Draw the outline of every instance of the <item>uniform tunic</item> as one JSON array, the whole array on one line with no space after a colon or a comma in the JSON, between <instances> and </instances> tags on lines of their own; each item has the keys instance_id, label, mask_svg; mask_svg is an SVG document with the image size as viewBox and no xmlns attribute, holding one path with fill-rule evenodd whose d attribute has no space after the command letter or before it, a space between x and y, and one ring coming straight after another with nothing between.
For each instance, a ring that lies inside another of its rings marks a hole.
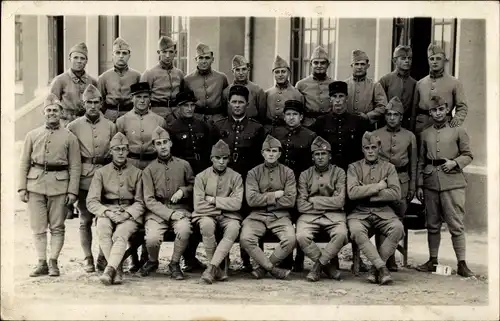
<instances>
[{"instance_id":1,"label":"uniform tunic","mask_svg":"<svg viewBox=\"0 0 500 321\"><path fill-rule=\"evenodd\" d=\"M320 80L312 75L310 75L305 78L297 82L296 87L303 96L304 98L305 111L304 116L303 125L307 127L311 126L317 117L330 111L329 88L329 84L334 81L331 77L327 76L324 80Z\"/></svg>"},{"instance_id":2,"label":"uniform tunic","mask_svg":"<svg viewBox=\"0 0 500 321\"><path fill-rule=\"evenodd\" d=\"M265 91L266 101L266 119L265 121L266 125L273 125L273 123L279 123L283 121L283 117L284 103L288 100L296 100L300 101L304 104L304 98L297 88L293 87L288 81L285 86L281 86L278 84L270 88Z\"/></svg>"},{"instance_id":3,"label":"uniform tunic","mask_svg":"<svg viewBox=\"0 0 500 321\"><path fill-rule=\"evenodd\" d=\"M396 69L394 71L385 75L380 78L379 82L383 89L389 102L393 97L398 97L401 101L403 105L404 109L404 113L402 126L408 130L412 130L411 125L412 109L417 81L413 78L411 76L399 73Z\"/></svg>"},{"instance_id":4,"label":"uniform tunic","mask_svg":"<svg viewBox=\"0 0 500 321\"><path fill-rule=\"evenodd\" d=\"M248 89L249 93L248 104L246 109L246 113L248 117L253 118L257 120L262 120L265 118L266 108L266 97L264 92L262 88L256 84L250 81L246 81L244 84L234 83L225 88L223 92L223 105L228 114L230 114L229 96L229 92L230 88L234 85L243 85Z\"/></svg>"},{"instance_id":5,"label":"uniform tunic","mask_svg":"<svg viewBox=\"0 0 500 321\"><path fill-rule=\"evenodd\" d=\"M350 113L365 113L369 118L372 123L374 123L380 119L385 112L385 107L387 104L387 98L381 84L377 83L372 79L367 77L356 78L352 76L344 81L348 84L348 106L347 111Z\"/></svg>"}]
</instances>

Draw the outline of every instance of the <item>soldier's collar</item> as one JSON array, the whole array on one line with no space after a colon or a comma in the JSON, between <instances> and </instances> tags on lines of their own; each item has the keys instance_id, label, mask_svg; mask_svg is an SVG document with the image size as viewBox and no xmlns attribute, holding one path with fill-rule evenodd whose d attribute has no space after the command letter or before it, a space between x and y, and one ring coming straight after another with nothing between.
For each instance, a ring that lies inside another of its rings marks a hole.
<instances>
[{"instance_id":1,"label":"soldier's collar","mask_svg":"<svg viewBox=\"0 0 500 321\"><path fill-rule=\"evenodd\" d=\"M395 72L395 74L401 78L408 78L410 75L410 70L405 71L405 70L396 69Z\"/></svg>"},{"instance_id":2,"label":"soldier's collar","mask_svg":"<svg viewBox=\"0 0 500 321\"><path fill-rule=\"evenodd\" d=\"M264 161L264 166L267 168L275 168L279 165L279 161L274 162L276 163L271 164L266 161Z\"/></svg>"},{"instance_id":3,"label":"soldier's collar","mask_svg":"<svg viewBox=\"0 0 500 321\"><path fill-rule=\"evenodd\" d=\"M171 154L169 154L169 156L165 158L163 158L157 157L158 162L161 164L167 165L167 164L171 162L173 158Z\"/></svg>"},{"instance_id":4,"label":"soldier's collar","mask_svg":"<svg viewBox=\"0 0 500 321\"><path fill-rule=\"evenodd\" d=\"M320 173L324 173L328 171L332 168L332 166L334 165L330 164L327 165L323 168L318 167L315 163L314 167L316 172Z\"/></svg>"},{"instance_id":5,"label":"soldier's collar","mask_svg":"<svg viewBox=\"0 0 500 321\"><path fill-rule=\"evenodd\" d=\"M99 115L95 120L90 119L86 113L85 115L85 119L88 123L95 124L99 123L101 119L100 114Z\"/></svg>"},{"instance_id":6,"label":"soldier's collar","mask_svg":"<svg viewBox=\"0 0 500 321\"><path fill-rule=\"evenodd\" d=\"M302 126L303 125L300 125L294 128L288 127L290 126L285 125L285 127L288 131L289 132L293 133L293 134L297 133L301 130Z\"/></svg>"},{"instance_id":7,"label":"soldier's collar","mask_svg":"<svg viewBox=\"0 0 500 321\"><path fill-rule=\"evenodd\" d=\"M379 159L378 157L375 161L371 162L367 160L366 159L365 157L364 160L364 161L366 165L370 166L375 165L379 163Z\"/></svg>"},{"instance_id":8,"label":"soldier's collar","mask_svg":"<svg viewBox=\"0 0 500 321\"><path fill-rule=\"evenodd\" d=\"M173 67L173 63L169 64L167 64L160 60L159 63L158 63L161 68L165 70L172 70L174 66Z\"/></svg>"},{"instance_id":9,"label":"soldier's collar","mask_svg":"<svg viewBox=\"0 0 500 321\"><path fill-rule=\"evenodd\" d=\"M313 73L311 74L313 79L317 81L323 81L331 78L325 73L323 74L317 74Z\"/></svg>"},{"instance_id":10,"label":"soldier's collar","mask_svg":"<svg viewBox=\"0 0 500 321\"><path fill-rule=\"evenodd\" d=\"M121 69L116 66L113 67L115 72L120 74L124 74L125 73L129 70L129 66L127 65L123 68L121 68Z\"/></svg>"},{"instance_id":11,"label":"soldier's collar","mask_svg":"<svg viewBox=\"0 0 500 321\"><path fill-rule=\"evenodd\" d=\"M203 70L200 70L197 66L197 72L199 75L206 76L212 74L212 69L210 68L207 70L201 71Z\"/></svg>"},{"instance_id":12,"label":"soldier's collar","mask_svg":"<svg viewBox=\"0 0 500 321\"><path fill-rule=\"evenodd\" d=\"M71 68L69 68L68 73L70 76L73 82L77 83L81 81L86 83L88 79L88 75L86 73L84 69L81 77L80 77L75 74Z\"/></svg>"},{"instance_id":13,"label":"soldier's collar","mask_svg":"<svg viewBox=\"0 0 500 321\"><path fill-rule=\"evenodd\" d=\"M281 89L287 89L289 85L289 81L287 80L288 81L284 81L286 82L282 84L276 83L275 86L276 88Z\"/></svg>"},{"instance_id":14,"label":"soldier's collar","mask_svg":"<svg viewBox=\"0 0 500 321\"><path fill-rule=\"evenodd\" d=\"M239 85L246 86L249 82L249 80L247 79L244 81L240 82L235 80L233 83L233 85Z\"/></svg>"},{"instance_id":15,"label":"soldier's collar","mask_svg":"<svg viewBox=\"0 0 500 321\"><path fill-rule=\"evenodd\" d=\"M227 172L227 166L223 171L219 171L215 169L216 168L212 166L212 171L217 175L221 176Z\"/></svg>"},{"instance_id":16,"label":"soldier's collar","mask_svg":"<svg viewBox=\"0 0 500 321\"><path fill-rule=\"evenodd\" d=\"M362 76L355 76L353 75L352 77L355 82L361 82L366 80L366 74Z\"/></svg>"},{"instance_id":17,"label":"soldier's collar","mask_svg":"<svg viewBox=\"0 0 500 321\"><path fill-rule=\"evenodd\" d=\"M397 132L401 131L401 125L396 128L393 129L386 125L386 127L385 125L387 131L390 132Z\"/></svg>"},{"instance_id":18,"label":"soldier's collar","mask_svg":"<svg viewBox=\"0 0 500 321\"><path fill-rule=\"evenodd\" d=\"M232 116L229 118L233 124L234 123L239 122L239 123L244 124L247 119L246 115L241 118L240 119L236 119Z\"/></svg>"},{"instance_id":19,"label":"soldier's collar","mask_svg":"<svg viewBox=\"0 0 500 321\"><path fill-rule=\"evenodd\" d=\"M45 123L45 128L49 130L56 130L60 128L60 122L57 122L59 123L52 125L47 124L49 123Z\"/></svg>"},{"instance_id":20,"label":"soldier's collar","mask_svg":"<svg viewBox=\"0 0 500 321\"><path fill-rule=\"evenodd\" d=\"M114 161L112 162L114 170L119 171L120 171L124 170L127 166L127 161L125 161L125 163L121 165L116 164Z\"/></svg>"},{"instance_id":21,"label":"soldier's collar","mask_svg":"<svg viewBox=\"0 0 500 321\"><path fill-rule=\"evenodd\" d=\"M446 121L442 123L434 123L433 126L435 129L441 129L447 127L448 123L448 121Z\"/></svg>"},{"instance_id":22,"label":"soldier's collar","mask_svg":"<svg viewBox=\"0 0 500 321\"><path fill-rule=\"evenodd\" d=\"M134 107L133 109L134 113L138 115L143 116L149 113L149 109L145 110L144 112L140 112L137 108Z\"/></svg>"},{"instance_id":23,"label":"soldier's collar","mask_svg":"<svg viewBox=\"0 0 500 321\"><path fill-rule=\"evenodd\" d=\"M444 68L438 71L434 71L430 70L429 74L430 78L436 79L439 78L443 77L444 73Z\"/></svg>"}]
</instances>

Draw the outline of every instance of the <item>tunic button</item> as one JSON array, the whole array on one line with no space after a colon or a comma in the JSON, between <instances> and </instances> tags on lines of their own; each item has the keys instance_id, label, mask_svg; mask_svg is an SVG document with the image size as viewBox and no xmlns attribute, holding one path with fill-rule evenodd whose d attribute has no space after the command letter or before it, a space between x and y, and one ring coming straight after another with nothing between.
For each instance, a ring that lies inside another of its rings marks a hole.
<instances>
[{"instance_id":1,"label":"tunic button","mask_svg":"<svg viewBox=\"0 0 500 321\"><path fill-rule=\"evenodd\" d=\"M371 177L371 180L374 180L374 177Z\"/></svg>"},{"instance_id":2,"label":"tunic button","mask_svg":"<svg viewBox=\"0 0 500 321\"><path fill-rule=\"evenodd\" d=\"M357 90L356 89L356 93L359 93L361 91Z\"/></svg>"},{"instance_id":3,"label":"tunic button","mask_svg":"<svg viewBox=\"0 0 500 321\"><path fill-rule=\"evenodd\" d=\"M46 153L49 153L49 150L47 150Z\"/></svg>"},{"instance_id":4,"label":"tunic button","mask_svg":"<svg viewBox=\"0 0 500 321\"><path fill-rule=\"evenodd\" d=\"M51 141L50 140L46 143L50 143Z\"/></svg>"},{"instance_id":5,"label":"tunic button","mask_svg":"<svg viewBox=\"0 0 500 321\"><path fill-rule=\"evenodd\" d=\"M439 139L436 141L439 142Z\"/></svg>"},{"instance_id":6,"label":"tunic button","mask_svg":"<svg viewBox=\"0 0 500 321\"><path fill-rule=\"evenodd\" d=\"M437 148L437 152L440 152L439 148L438 150Z\"/></svg>"},{"instance_id":7,"label":"tunic button","mask_svg":"<svg viewBox=\"0 0 500 321\"><path fill-rule=\"evenodd\" d=\"M120 186L123 186L123 183L120 183Z\"/></svg>"},{"instance_id":8,"label":"tunic button","mask_svg":"<svg viewBox=\"0 0 500 321\"><path fill-rule=\"evenodd\" d=\"M358 102L357 98L355 101L356 102Z\"/></svg>"},{"instance_id":9,"label":"tunic button","mask_svg":"<svg viewBox=\"0 0 500 321\"><path fill-rule=\"evenodd\" d=\"M324 100L320 100L321 104L323 101Z\"/></svg>"},{"instance_id":10,"label":"tunic button","mask_svg":"<svg viewBox=\"0 0 500 321\"><path fill-rule=\"evenodd\" d=\"M396 145L392 145L392 147L396 147Z\"/></svg>"},{"instance_id":11,"label":"tunic button","mask_svg":"<svg viewBox=\"0 0 500 321\"><path fill-rule=\"evenodd\" d=\"M208 99L208 95L206 95L205 98Z\"/></svg>"},{"instance_id":12,"label":"tunic button","mask_svg":"<svg viewBox=\"0 0 500 321\"><path fill-rule=\"evenodd\" d=\"M274 108L277 110L279 110L279 107Z\"/></svg>"},{"instance_id":13,"label":"tunic button","mask_svg":"<svg viewBox=\"0 0 500 321\"><path fill-rule=\"evenodd\" d=\"M273 178L270 178L270 181L273 181Z\"/></svg>"},{"instance_id":14,"label":"tunic button","mask_svg":"<svg viewBox=\"0 0 500 321\"><path fill-rule=\"evenodd\" d=\"M169 181L169 178L167 176L166 180Z\"/></svg>"},{"instance_id":15,"label":"tunic button","mask_svg":"<svg viewBox=\"0 0 500 321\"><path fill-rule=\"evenodd\" d=\"M144 132L144 129L141 129L141 132Z\"/></svg>"},{"instance_id":16,"label":"tunic button","mask_svg":"<svg viewBox=\"0 0 500 321\"><path fill-rule=\"evenodd\" d=\"M99 136L95 135L94 134L94 138L97 138Z\"/></svg>"},{"instance_id":17,"label":"tunic button","mask_svg":"<svg viewBox=\"0 0 500 321\"><path fill-rule=\"evenodd\" d=\"M95 145L95 148L98 148L98 145Z\"/></svg>"},{"instance_id":18,"label":"tunic button","mask_svg":"<svg viewBox=\"0 0 500 321\"><path fill-rule=\"evenodd\" d=\"M433 86L432 85L431 90L434 90L436 88Z\"/></svg>"},{"instance_id":19,"label":"tunic button","mask_svg":"<svg viewBox=\"0 0 500 321\"><path fill-rule=\"evenodd\" d=\"M168 188L165 190L170 191L170 189Z\"/></svg>"},{"instance_id":20,"label":"tunic button","mask_svg":"<svg viewBox=\"0 0 500 321\"><path fill-rule=\"evenodd\" d=\"M236 135L235 139L239 139L238 135L237 137Z\"/></svg>"}]
</instances>

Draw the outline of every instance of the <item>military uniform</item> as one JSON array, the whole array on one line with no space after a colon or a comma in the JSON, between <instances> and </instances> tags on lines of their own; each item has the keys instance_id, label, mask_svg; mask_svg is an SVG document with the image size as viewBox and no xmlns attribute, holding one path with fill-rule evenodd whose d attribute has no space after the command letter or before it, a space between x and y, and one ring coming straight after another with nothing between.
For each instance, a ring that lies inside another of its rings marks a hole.
<instances>
[{"instance_id":1,"label":"military uniform","mask_svg":"<svg viewBox=\"0 0 500 321\"><path fill-rule=\"evenodd\" d=\"M122 116L127 112L133 109L133 103L131 97L130 86L140 81L141 74L137 70L133 69L128 66L121 68L114 66L113 68L109 69L99 76L98 81L98 88L103 97L104 102L103 111L105 117L113 122L115 122L118 117ZM128 50L130 53L130 46L126 41L118 37L113 43L113 51L118 50Z\"/></svg>"},{"instance_id":2,"label":"military uniform","mask_svg":"<svg viewBox=\"0 0 500 321\"><path fill-rule=\"evenodd\" d=\"M28 208L30 225L33 232L36 251L40 264L31 276L36 276L49 273L53 276L59 276L59 271L57 264L57 260L64 243L65 223L66 216L65 211L65 205L69 193L77 197L81 171L80 149L77 138L68 130L59 125L53 126L48 123L29 132L26 136L20 162L20 171L18 192L26 191L28 196ZM49 94L44 103L44 108L55 105L62 107L61 103L55 95ZM47 236L46 231L48 225L51 233L49 267L47 267Z\"/></svg>"}]
</instances>

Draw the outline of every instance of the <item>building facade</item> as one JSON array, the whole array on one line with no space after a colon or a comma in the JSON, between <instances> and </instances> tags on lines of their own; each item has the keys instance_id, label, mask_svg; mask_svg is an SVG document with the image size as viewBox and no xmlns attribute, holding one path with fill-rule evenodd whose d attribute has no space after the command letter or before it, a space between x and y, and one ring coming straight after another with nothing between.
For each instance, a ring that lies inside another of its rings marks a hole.
<instances>
[{"instance_id":1,"label":"building facade","mask_svg":"<svg viewBox=\"0 0 500 321\"><path fill-rule=\"evenodd\" d=\"M487 222L486 177L486 21L479 19L447 19L425 18L402 19L368 18L318 18L216 17L126 16L58 16L22 15L16 17L16 140L21 140L28 131L41 123L40 110L43 99L51 80L68 68L68 50L78 42L85 42L89 50L87 72L95 77L112 66L111 47L113 40L119 35L130 43L132 52L129 63L131 67L141 72L157 62L157 40L162 35L171 36L178 44L177 66L187 74L195 68L194 58L196 45L200 42L208 44L214 52L215 58L213 68L226 73L232 82L231 65L232 57L236 54L247 56L251 64L251 80L266 89L273 85L272 64L277 53L291 63L293 84L310 73L309 58L313 49L318 45L324 46L332 59L328 74L335 79L343 80L350 76L350 52L355 49L362 49L369 55L371 66L367 74L376 80L393 69L391 58L393 49L399 44L411 45L414 53L412 76L418 80L428 74L426 50L429 43L434 42L443 46L450 60L446 67L448 72L462 81L470 108L464 125L470 134L474 157L473 164L466 169L469 186L467 200L467 219L469 228L486 229Z\"/></svg>"}]
</instances>

